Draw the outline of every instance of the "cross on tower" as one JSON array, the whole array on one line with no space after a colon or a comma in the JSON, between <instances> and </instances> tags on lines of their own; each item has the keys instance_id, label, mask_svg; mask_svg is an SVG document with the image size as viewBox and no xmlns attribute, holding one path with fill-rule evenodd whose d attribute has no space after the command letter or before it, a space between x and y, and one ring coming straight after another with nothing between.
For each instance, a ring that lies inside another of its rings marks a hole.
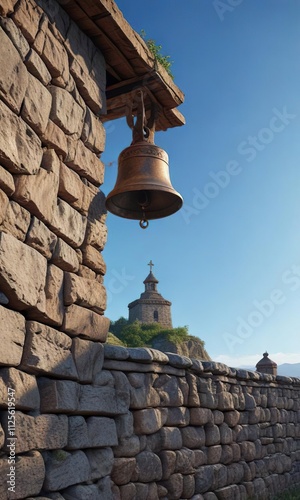
<instances>
[{"instance_id":1,"label":"cross on tower","mask_svg":"<svg viewBox=\"0 0 300 500\"><path fill-rule=\"evenodd\" d=\"M150 262L148 264L150 267L150 272L152 272L152 267L155 265L151 262L153 261L151 259Z\"/></svg>"}]
</instances>

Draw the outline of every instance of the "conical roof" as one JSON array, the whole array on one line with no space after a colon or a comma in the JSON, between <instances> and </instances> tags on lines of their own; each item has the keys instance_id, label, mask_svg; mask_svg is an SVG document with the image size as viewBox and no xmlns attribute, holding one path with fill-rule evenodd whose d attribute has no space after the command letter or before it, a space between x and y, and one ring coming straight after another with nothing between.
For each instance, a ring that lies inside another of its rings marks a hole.
<instances>
[{"instance_id":1,"label":"conical roof","mask_svg":"<svg viewBox=\"0 0 300 500\"><path fill-rule=\"evenodd\" d=\"M144 284L152 282L153 283L159 283L159 282L155 277L152 272L151 270L149 274L143 282Z\"/></svg>"},{"instance_id":2,"label":"conical roof","mask_svg":"<svg viewBox=\"0 0 300 500\"><path fill-rule=\"evenodd\" d=\"M257 369L263 367L277 367L277 364L268 357L269 356L268 352L264 352L266 353L263 353L263 357L256 365L256 367Z\"/></svg>"}]
</instances>

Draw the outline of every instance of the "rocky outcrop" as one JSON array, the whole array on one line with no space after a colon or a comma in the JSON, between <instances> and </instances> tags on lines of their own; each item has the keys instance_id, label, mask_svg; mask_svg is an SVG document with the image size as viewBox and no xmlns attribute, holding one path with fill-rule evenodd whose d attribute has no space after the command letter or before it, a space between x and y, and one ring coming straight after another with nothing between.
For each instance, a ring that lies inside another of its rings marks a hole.
<instances>
[{"instance_id":1,"label":"rocky outcrop","mask_svg":"<svg viewBox=\"0 0 300 500\"><path fill-rule=\"evenodd\" d=\"M152 347L161 351L166 352L175 353L183 356L187 356L193 358L206 361L211 359L204 347L204 343L199 339L192 337L185 341L179 343L166 339L165 336L157 336L152 343Z\"/></svg>"}]
</instances>

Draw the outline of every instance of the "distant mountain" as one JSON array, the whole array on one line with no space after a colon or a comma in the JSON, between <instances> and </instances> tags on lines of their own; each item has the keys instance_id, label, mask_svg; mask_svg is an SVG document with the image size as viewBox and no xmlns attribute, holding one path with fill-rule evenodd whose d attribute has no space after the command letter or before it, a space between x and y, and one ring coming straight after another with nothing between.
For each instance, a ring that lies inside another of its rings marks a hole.
<instances>
[{"instance_id":1,"label":"distant mountain","mask_svg":"<svg viewBox=\"0 0 300 500\"><path fill-rule=\"evenodd\" d=\"M290 363L285 363L281 365L278 365L278 375L281 375L293 377L299 377L300 379L300 363L288 364Z\"/></svg>"}]
</instances>

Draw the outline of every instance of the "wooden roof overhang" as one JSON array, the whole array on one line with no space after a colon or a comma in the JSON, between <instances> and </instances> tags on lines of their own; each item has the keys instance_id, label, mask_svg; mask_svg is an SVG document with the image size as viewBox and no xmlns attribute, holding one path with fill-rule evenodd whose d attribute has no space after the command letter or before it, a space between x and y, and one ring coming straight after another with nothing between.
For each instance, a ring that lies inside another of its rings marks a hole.
<instances>
[{"instance_id":1,"label":"wooden roof overhang","mask_svg":"<svg viewBox=\"0 0 300 500\"><path fill-rule=\"evenodd\" d=\"M107 77L106 95L107 99L107 114L101 117L102 121L107 121L126 116L128 105L134 104L133 93L139 89L145 90L145 103L146 113L151 107L151 103L155 102L159 110L156 126L157 131L183 125L186 121L177 108L184 100L184 94L176 85L163 67L157 62L144 41L133 29L124 18L122 13L113 0L58 0L63 8L80 28L93 42L101 51L106 61Z\"/></svg>"}]
</instances>

